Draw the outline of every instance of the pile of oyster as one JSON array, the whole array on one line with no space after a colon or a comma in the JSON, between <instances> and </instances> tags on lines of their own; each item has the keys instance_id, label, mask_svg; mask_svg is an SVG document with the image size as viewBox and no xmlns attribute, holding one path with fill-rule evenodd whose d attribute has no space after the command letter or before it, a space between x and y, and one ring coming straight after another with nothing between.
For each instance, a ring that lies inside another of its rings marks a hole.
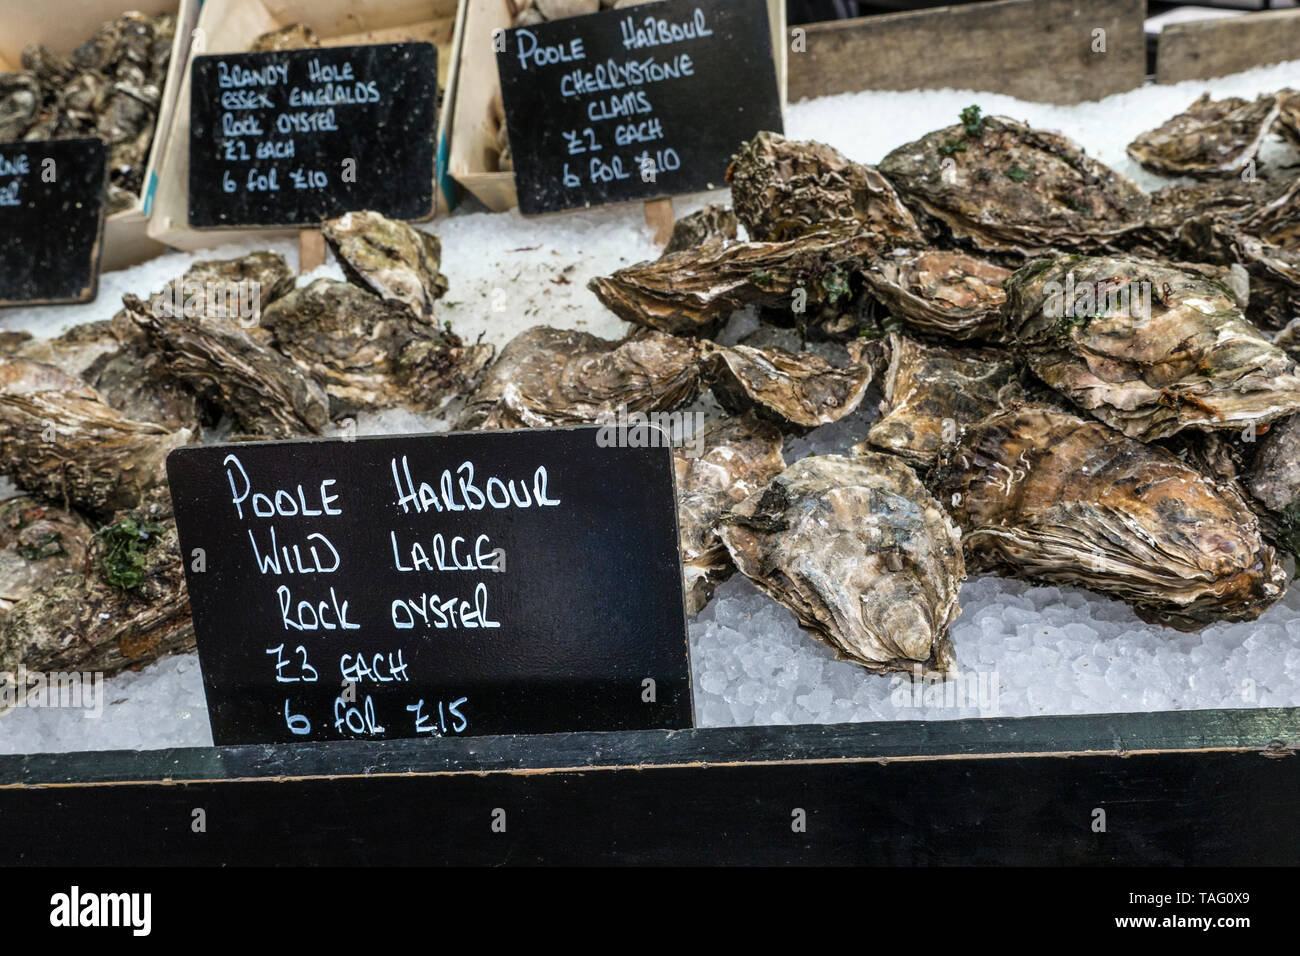
<instances>
[{"instance_id":1,"label":"pile of oyster","mask_svg":"<svg viewBox=\"0 0 1300 956\"><path fill-rule=\"evenodd\" d=\"M101 26L66 58L43 45L31 44L22 51L20 72L0 73L0 142L98 137L107 144L110 179L106 215L132 207L141 191L168 68L177 19L171 14L148 15L129 11Z\"/></svg>"},{"instance_id":2,"label":"pile of oyster","mask_svg":"<svg viewBox=\"0 0 1300 956\"><path fill-rule=\"evenodd\" d=\"M169 449L205 432L231 438L321 434L342 416L395 406L443 416L458 429L541 428L626 421L626 414L698 410L714 420L674 450L685 599L693 615L736 570L794 614L811 635L870 672L942 677L955 665L950 632L967 568L1085 587L1126 602L1144 619L1181 629L1256 618L1284 594L1287 554L1300 550L1300 202L1294 168L1260 169L1257 179L1176 185L1151 197L1067 138L968 108L956 124L893 151L877 168L854 162L829 147L762 132L738 151L728 172L732 207L710 206L679 221L664 255L591 280L594 296L632 328L620 341L544 326L523 331L500 351L463 342L433 316L446 286L437 238L370 213L351 213L324 226L348 281L319 280L299 288L281 258L268 253L199 264L153 297L126 296L118 315L43 343L7 339L0 371L0 451L27 497L0 510L1 664L118 666L137 663L188 640L188 615L160 464ZM829 425L853 434L835 454L798 456L798 438ZM258 314L230 315L229 302L209 290L243 282L261 289ZM1245 138L1259 131L1240 117L1224 121Z\"/></svg>"},{"instance_id":3,"label":"pile of oyster","mask_svg":"<svg viewBox=\"0 0 1300 956\"><path fill-rule=\"evenodd\" d=\"M590 282L601 302L683 362L688 355L663 337L696 343L703 385L732 416L707 428L698 458L678 452L679 510L688 610L699 611L718 582L737 569L794 613L803 629L870 671L943 674L954 660L948 633L967 568L1085 587L1129 603L1142 619L1180 629L1256 618L1281 597L1287 584L1286 554L1300 552L1300 185L1294 163L1246 167L1286 112L1280 95L1253 104L1200 102L1132 147L1180 176L1213 168L1220 177L1149 194L1067 138L969 108L955 124L894 150L876 167L855 163L829 147L762 132L739 150L728 173L737 228L714 206L680 223L669 252ZM857 441L847 453L783 461L781 441L878 403L879 416L859 415ZM679 408L691 394L657 387L648 375L632 387L640 407ZM523 389L510 399L570 403L561 392ZM731 342L737 311L759 320L757 330ZM1244 179L1222 179L1222 172L1247 168Z\"/></svg>"},{"instance_id":4,"label":"pile of oyster","mask_svg":"<svg viewBox=\"0 0 1300 956\"><path fill-rule=\"evenodd\" d=\"M89 669L111 673L193 645L193 631L165 472L165 456L179 445L208 438L231 440L319 435L362 411L395 408L435 414L471 391L494 355L490 345L466 344L435 317L435 303L447 290L438 238L373 213L357 211L324 223L324 232L348 280L318 279L300 288L283 257L266 251L228 260L198 262L153 296L124 295L123 309L110 319L74 327L56 338L38 341L23 334L6 334L0 346L0 454L22 495L0 505L0 671Z\"/></svg>"}]
</instances>

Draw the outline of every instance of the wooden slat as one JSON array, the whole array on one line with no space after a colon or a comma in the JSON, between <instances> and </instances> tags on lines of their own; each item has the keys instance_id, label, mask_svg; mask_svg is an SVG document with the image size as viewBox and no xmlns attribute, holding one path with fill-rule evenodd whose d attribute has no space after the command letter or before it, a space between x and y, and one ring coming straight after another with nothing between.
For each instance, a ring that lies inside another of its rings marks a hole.
<instances>
[{"instance_id":1,"label":"wooden slat","mask_svg":"<svg viewBox=\"0 0 1300 956\"><path fill-rule=\"evenodd\" d=\"M1171 24L1162 31L1158 39L1156 76L1157 82L1166 84L1223 76L1259 66L1300 58L1300 8L1250 13L1236 17Z\"/></svg>"},{"instance_id":2,"label":"wooden slat","mask_svg":"<svg viewBox=\"0 0 1300 956\"><path fill-rule=\"evenodd\" d=\"M798 52L798 35L793 35L788 67L790 100L864 90L897 90L953 88L1003 93L1034 101L1063 104L1093 100L1141 86L1145 78L1144 0L1004 0L993 2L806 25L806 52ZM1105 52L1093 52L1095 30L1105 30Z\"/></svg>"}]
</instances>

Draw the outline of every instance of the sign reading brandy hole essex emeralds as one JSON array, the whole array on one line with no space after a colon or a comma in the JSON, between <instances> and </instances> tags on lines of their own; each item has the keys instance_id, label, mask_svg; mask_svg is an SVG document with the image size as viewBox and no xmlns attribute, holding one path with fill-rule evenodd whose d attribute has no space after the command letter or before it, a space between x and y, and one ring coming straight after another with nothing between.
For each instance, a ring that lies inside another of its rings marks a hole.
<instances>
[{"instance_id":1,"label":"sign reading brandy hole essex emeralds","mask_svg":"<svg viewBox=\"0 0 1300 956\"><path fill-rule=\"evenodd\" d=\"M670 448L601 447L598 428L583 428L182 447L170 455L168 468L214 740L217 744L689 727L692 711Z\"/></svg>"},{"instance_id":2,"label":"sign reading brandy hole essex emeralds","mask_svg":"<svg viewBox=\"0 0 1300 956\"><path fill-rule=\"evenodd\" d=\"M369 209L396 219L422 219L433 213L437 78L436 50L431 43L401 43L274 52L196 56L192 68L189 222L192 227L309 226L351 210Z\"/></svg>"},{"instance_id":3,"label":"sign reading brandy hole essex emeralds","mask_svg":"<svg viewBox=\"0 0 1300 956\"><path fill-rule=\"evenodd\" d=\"M505 30L497 42L497 58L520 209L526 214L597 204L701 191L722 186L731 156L742 143L761 130L783 131L766 0L674 0Z\"/></svg>"},{"instance_id":4,"label":"sign reading brandy hole essex emeralds","mask_svg":"<svg viewBox=\"0 0 1300 956\"><path fill-rule=\"evenodd\" d=\"M28 303L83 302L93 300L97 291L106 181L106 149L101 139L84 139L0 144L0 306Z\"/></svg>"}]
</instances>

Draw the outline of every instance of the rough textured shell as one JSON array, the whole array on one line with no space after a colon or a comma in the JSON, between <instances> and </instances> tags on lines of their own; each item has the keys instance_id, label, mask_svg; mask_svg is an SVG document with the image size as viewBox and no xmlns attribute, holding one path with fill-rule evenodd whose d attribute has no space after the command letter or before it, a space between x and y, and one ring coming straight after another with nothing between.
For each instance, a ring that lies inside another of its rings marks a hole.
<instances>
[{"instance_id":1,"label":"rough textured shell","mask_svg":"<svg viewBox=\"0 0 1300 956\"><path fill-rule=\"evenodd\" d=\"M447 278L440 273L441 247L437 236L416 229L407 223L388 219L375 212L351 212L322 224L322 232L339 260L349 280L387 300L404 304L417 316L427 319L434 314L434 302L448 290Z\"/></svg>"},{"instance_id":2,"label":"rough textured shell","mask_svg":"<svg viewBox=\"0 0 1300 956\"><path fill-rule=\"evenodd\" d=\"M1300 378L1296 363L1244 318L1227 288L1204 277L1152 261L1126 257L1055 256L1025 266L1007 281L1006 335L1024 350L1029 366L1045 382L1100 419L1132 437L1148 440L1166 437L1188 427L1211 429L1260 425L1300 410Z\"/></svg>"},{"instance_id":3,"label":"rough textured shell","mask_svg":"<svg viewBox=\"0 0 1300 956\"><path fill-rule=\"evenodd\" d=\"M714 395L724 407L737 412L751 409L789 429L806 430L837 421L856 410L872 380L872 369L862 364L839 369L821 356L811 352L792 353L778 348L760 348L738 345L730 348L714 348L710 356L710 375Z\"/></svg>"},{"instance_id":4,"label":"rough textured shell","mask_svg":"<svg viewBox=\"0 0 1300 956\"><path fill-rule=\"evenodd\" d=\"M1060 134L1038 131L1006 117L985 117L970 130L961 124L936 131L891 152L879 165L914 210L943 223L956 239L972 242L980 249L1035 255L1052 248L1091 250L1109 248L1141 228L1149 213L1149 199L1132 181L1085 155L1082 147Z\"/></svg>"},{"instance_id":5,"label":"rough textured shell","mask_svg":"<svg viewBox=\"0 0 1300 956\"><path fill-rule=\"evenodd\" d=\"M958 350L927 346L893 333L889 338L890 364L883 383L884 399L881 416L872 426L865 441L853 449L860 454L875 449L896 453L922 468L932 466L942 445L954 440L961 431L991 413L1026 398L1018 380L1018 362L1002 353L988 350Z\"/></svg>"},{"instance_id":6,"label":"rough textured shell","mask_svg":"<svg viewBox=\"0 0 1300 956\"><path fill-rule=\"evenodd\" d=\"M1185 111L1173 117L1157 128L1139 135L1127 148L1128 155L1148 170L1168 176L1227 176L1237 174L1255 157L1278 115L1279 109L1278 98L1273 94L1260 95L1254 102L1235 97L1213 100L1207 91Z\"/></svg>"},{"instance_id":7,"label":"rough textured shell","mask_svg":"<svg viewBox=\"0 0 1300 956\"><path fill-rule=\"evenodd\" d=\"M947 630L958 614L958 594L965 572L958 531L908 466L894 456L871 454L859 457L813 456L796 462L725 516L718 530L737 567L759 587L794 612L801 626L845 657L874 672L945 673L954 661Z\"/></svg>"},{"instance_id":8,"label":"rough textured shell","mask_svg":"<svg viewBox=\"0 0 1300 956\"><path fill-rule=\"evenodd\" d=\"M906 251L873 259L862 274L873 296L913 331L963 340L987 338L1000 328L999 314L1005 301L1003 283L1012 272L985 259L957 251L924 250L920 252Z\"/></svg>"},{"instance_id":9,"label":"rough textured shell","mask_svg":"<svg viewBox=\"0 0 1300 956\"><path fill-rule=\"evenodd\" d=\"M674 449L679 534L687 612L694 616L709 601L717 584L734 573L734 565L715 527L722 514L786 469L781 453L783 435L774 425L750 413L712 423L691 444L698 442L697 455L686 445Z\"/></svg>"},{"instance_id":10,"label":"rough textured shell","mask_svg":"<svg viewBox=\"0 0 1300 956\"><path fill-rule=\"evenodd\" d=\"M1029 406L996 413L967 431L940 466L934 480L936 495L950 506L963 531L967 557L972 563L1036 579L1084 586L1129 602L1145 620L1191 630L1214 620L1252 620L1283 594L1286 576L1277 553L1261 540L1259 522L1234 489L1221 487L1162 448L1136 442L1099 423L1039 407Z\"/></svg>"}]
</instances>

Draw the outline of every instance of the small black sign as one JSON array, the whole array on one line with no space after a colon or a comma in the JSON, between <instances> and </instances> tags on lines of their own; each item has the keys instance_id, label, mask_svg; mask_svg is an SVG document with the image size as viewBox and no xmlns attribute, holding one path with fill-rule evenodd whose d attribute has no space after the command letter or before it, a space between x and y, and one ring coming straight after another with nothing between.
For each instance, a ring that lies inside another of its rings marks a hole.
<instances>
[{"instance_id":1,"label":"small black sign","mask_svg":"<svg viewBox=\"0 0 1300 956\"><path fill-rule=\"evenodd\" d=\"M742 143L761 130L783 131L766 0L676 0L505 30L497 58L521 212L529 214L603 203L701 191L722 186L730 158Z\"/></svg>"},{"instance_id":2,"label":"small black sign","mask_svg":"<svg viewBox=\"0 0 1300 956\"><path fill-rule=\"evenodd\" d=\"M0 144L0 306L28 303L86 302L94 299L97 292L106 181L106 151L103 141L92 138Z\"/></svg>"},{"instance_id":3,"label":"small black sign","mask_svg":"<svg viewBox=\"0 0 1300 956\"><path fill-rule=\"evenodd\" d=\"M670 448L613 446L600 427L184 447L170 454L168 467L214 739L218 744L686 727L693 723Z\"/></svg>"},{"instance_id":4,"label":"small black sign","mask_svg":"<svg viewBox=\"0 0 1300 956\"><path fill-rule=\"evenodd\" d=\"M432 215L437 84L436 48L428 43L389 44L195 57L192 70L189 218L191 227L288 226L311 225L352 210L371 209L394 219L421 219Z\"/></svg>"}]
</instances>

